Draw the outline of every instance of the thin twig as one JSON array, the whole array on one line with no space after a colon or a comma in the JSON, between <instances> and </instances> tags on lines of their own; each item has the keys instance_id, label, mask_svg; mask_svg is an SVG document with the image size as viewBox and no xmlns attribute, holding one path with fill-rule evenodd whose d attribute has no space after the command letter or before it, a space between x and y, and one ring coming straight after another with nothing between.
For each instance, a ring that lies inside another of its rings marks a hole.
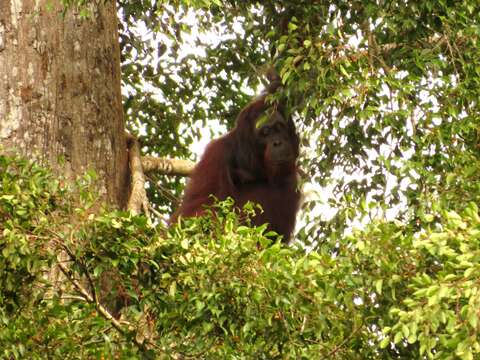
<instances>
[{"instance_id":1,"label":"thin twig","mask_svg":"<svg viewBox=\"0 0 480 360\"><path fill-rule=\"evenodd\" d=\"M349 340L353 338L354 335L362 328L364 324L362 322L362 325L355 329L338 345L327 354L326 358L330 358L331 357L343 347Z\"/></svg>"},{"instance_id":2,"label":"thin twig","mask_svg":"<svg viewBox=\"0 0 480 360\"><path fill-rule=\"evenodd\" d=\"M111 322L114 327L122 334L126 334L127 332L134 331L134 327L128 324L128 329L125 329L120 323L104 306L99 303L95 301L91 294L82 286L78 280L74 278L70 270L66 268L63 264L57 262L57 264L62 272L77 290L87 302L95 305L99 313ZM143 347L143 344L136 344L139 345Z\"/></svg>"}]
</instances>

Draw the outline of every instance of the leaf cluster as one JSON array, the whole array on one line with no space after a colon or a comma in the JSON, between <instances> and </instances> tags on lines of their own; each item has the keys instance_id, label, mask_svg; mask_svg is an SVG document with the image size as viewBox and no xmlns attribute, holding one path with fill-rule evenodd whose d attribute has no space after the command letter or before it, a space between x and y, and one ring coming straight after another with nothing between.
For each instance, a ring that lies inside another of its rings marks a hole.
<instances>
[{"instance_id":1,"label":"leaf cluster","mask_svg":"<svg viewBox=\"0 0 480 360\"><path fill-rule=\"evenodd\" d=\"M0 278L0 347L3 357L34 358L142 357L149 358L304 358L359 359L426 358L439 359L460 358L473 359L479 354L478 299L480 219L477 206L471 202L462 212L446 209L442 201L437 202L430 213L425 213L416 228L399 222L374 221L365 229L326 243L310 253L301 248L286 248L262 227L249 227L248 219L257 208L249 204L243 212L233 211L231 200L215 205L209 216L184 220L168 229L151 225L143 216L105 209L99 211L89 194L91 174L68 188L52 177L49 172L27 161L1 156L0 161L0 248L2 255Z\"/></svg>"},{"instance_id":2,"label":"leaf cluster","mask_svg":"<svg viewBox=\"0 0 480 360\"><path fill-rule=\"evenodd\" d=\"M188 156L188 147L205 133L210 124L225 124L231 128L236 114L257 89L265 67L274 66L281 76L286 97L303 140L302 168L308 175L306 180L315 186L329 189L326 200L334 215L318 213L318 198L308 199L303 217L307 225L299 234L304 242L320 244L333 236L342 236L345 229L374 210L382 214L395 207L399 219L413 224L427 206L440 195L453 206L471 193L468 189L457 192L448 191L457 175L471 171L464 167L478 158L478 99L480 59L478 49L480 10L477 1L411 1L399 2L377 1L301 1L155 2L121 2L123 71L126 92L125 107L132 130L143 128L141 137L146 153ZM165 188L174 189L175 195L180 193L178 181L155 178L149 188L151 199L166 210L173 203L165 200ZM137 31L139 24L144 24L149 36ZM216 128L210 128L211 134L217 134Z\"/></svg>"}]
</instances>

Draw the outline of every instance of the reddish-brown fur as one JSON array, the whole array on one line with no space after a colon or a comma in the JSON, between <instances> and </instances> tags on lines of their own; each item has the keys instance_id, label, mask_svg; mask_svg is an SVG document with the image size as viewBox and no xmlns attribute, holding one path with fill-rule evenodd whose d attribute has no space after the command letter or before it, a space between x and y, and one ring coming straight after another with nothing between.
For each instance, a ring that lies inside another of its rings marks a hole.
<instances>
[{"instance_id":1,"label":"reddish-brown fur","mask_svg":"<svg viewBox=\"0 0 480 360\"><path fill-rule=\"evenodd\" d=\"M263 213L258 213L253 220L254 224L259 225L267 222L270 228L283 236L283 241L288 242L295 225L296 214L299 207L300 193L297 188L297 174L296 159L298 155L299 141L291 118L284 120L284 136L288 138L290 153L287 160L274 162L270 160L271 156L266 147L262 148L255 134L255 123L259 116L272 107L265 103L266 94L259 97L242 110L237 119L236 127L231 131L222 137L212 141L207 147L200 161L196 166L187 185L182 203L177 211L172 217L171 222L176 221L178 216L186 217L199 216L204 212L205 206L212 203L211 195L221 200L231 196L235 201L236 206L241 207L248 201L260 204L263 209Z\"/></svg>"}]
</instances>

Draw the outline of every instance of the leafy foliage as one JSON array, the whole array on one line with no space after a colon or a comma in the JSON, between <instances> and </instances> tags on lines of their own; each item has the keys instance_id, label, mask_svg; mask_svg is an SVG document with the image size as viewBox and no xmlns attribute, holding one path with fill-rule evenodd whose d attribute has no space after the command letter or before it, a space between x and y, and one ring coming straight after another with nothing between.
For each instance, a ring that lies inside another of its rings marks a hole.
<instances>
[{"instance_id":1,"label":"leafy foliage","mask_svg":"<svg viewBox=\"0 0 480 360\"><path fill-rule=\"evenodd\" d=\"M336 249L323 246L306 254L303 249L286 248L270 240L271 234L264 234L265 227L253 228L241 224L229 201L216 205L213 216L185 220L168 230L150 225L145 218L116 211L91 212L94 198L89 191L90 175L73 187L66 189L46 171L26 161L1 156L0 161L0 249L2 253L0 299L0 345L3 357L55 358L116 357L168 358L181 356L207 358L330 358L334 359L455 358L474 359L479 352L478 297L480 238L480 219L477 206L472 202L460 213L442 208L439 201L430 214L424 214L420 231L399 222L372 222L366 229L338 239ZM107 314L121 314L122 322L114 322ZM250 206L241 215L244 220L256 209ZM105 276L110 287L105 288Z\"/></svg>"},{"instance_id":2,"label":"leafy foliage","mask_svg":"<svg viewBox=\"0 0 480 360\"><path fill-rule=\"evenodd\" d=\"M212 121L232 127L235 116L257 88L265 66L274 66L280 74L306 148L302 162L309 184L328 189L322 195L308 198L304 206L303 222L307 225L297 234L301 241L316 246L342 235L351 224L373 213L383 216L394 213L399 220L413 224L439 195L453 206L456 201L449 188L457 176L475 178L475 165L464 167L478 162L478 113L480 55L478 51L480 10L477 1L422 1L387 2L381 1L263 1L183 2L158 2L154 5L144 2L120 2L123 27L124 84L136 90L128 92L125 105L131 127L144 127L141 138L148 153L186 157L188 146L202 136L201 130ZM178 183L156 178L156 183L149 189L152 200L165 207L164 189L169 188L179 195ZM318 197L323 198L331 210L327 215L318 210ZM140 36L138 21L151 31L148 36ZM470 190L463 193L472 201Z\"/></svg>"},{"instance_id":3,"label":"leafy foliage","mask_svg":"<svg viewBox=\"0 0 480 360\"><path fill-rule=\"evenodd\" d=\"M231 127L238 110L249 100L266 65L273 65L279 72L306 149L302 164L310 183L330 189L325 195L334 215L317 212L318 199L307 199L299 240L309 251L270 244L262 229L242 226L228 203L218 205L216 217L188 220L168 230L150 226L145 218L107 209L99 212L88 190L89 176L70 190L42 169L22 160L0 157L0 352L4 358L173 357L221 358L446 359L479 357L478 295L479 213L479 90L480 66L479 37L480 9L477 1L274 1L229 1L119 1L125 110L131 130L138 131L145 153L185 157L209 121ZM180 194L179 179L153 178L149 189L152 201L167 212L173 203L164 197L165 188ZM108 314L122 314L123 323L110 318ZM351 230L360 221L364 230ZM63 263L68 271L59 271Z\"/></svg>"}]
</instances>

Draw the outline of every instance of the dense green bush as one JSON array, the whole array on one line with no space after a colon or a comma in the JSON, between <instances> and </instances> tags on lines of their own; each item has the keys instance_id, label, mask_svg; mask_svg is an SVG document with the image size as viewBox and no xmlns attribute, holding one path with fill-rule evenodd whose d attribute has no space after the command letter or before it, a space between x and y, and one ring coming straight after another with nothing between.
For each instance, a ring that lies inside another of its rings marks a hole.
<instances>
[{"instance_id":1,"label":"dense green bush","mask_svg":"<svg viewBox=\"0 0 480 360\"><path fill-rule=\"evenodd\" d=\"M472 359L480 352L478 324L480 261L480 219L476 205L470 203L460 214L439 208L426 215L416 230L396 222L373 222L364 230L337 240L334 247L320 246L318 251L306 252L301 249L287 248L265 236L264 227L252 228L240 225L229 201L216 205L216 216L187 220L169 229L153 226L143 217L136 217L124 212L103 210L96 214L91 213L92 199L87 192L90 176L68 189L37 165L14 158L0 157L0 251L0 348L2 358L167 358L192 357L212 359L239 358L345 359L418 358L452 358ZM119 321L109 317L121 308Z\"/></svg>"}]
</instances>

